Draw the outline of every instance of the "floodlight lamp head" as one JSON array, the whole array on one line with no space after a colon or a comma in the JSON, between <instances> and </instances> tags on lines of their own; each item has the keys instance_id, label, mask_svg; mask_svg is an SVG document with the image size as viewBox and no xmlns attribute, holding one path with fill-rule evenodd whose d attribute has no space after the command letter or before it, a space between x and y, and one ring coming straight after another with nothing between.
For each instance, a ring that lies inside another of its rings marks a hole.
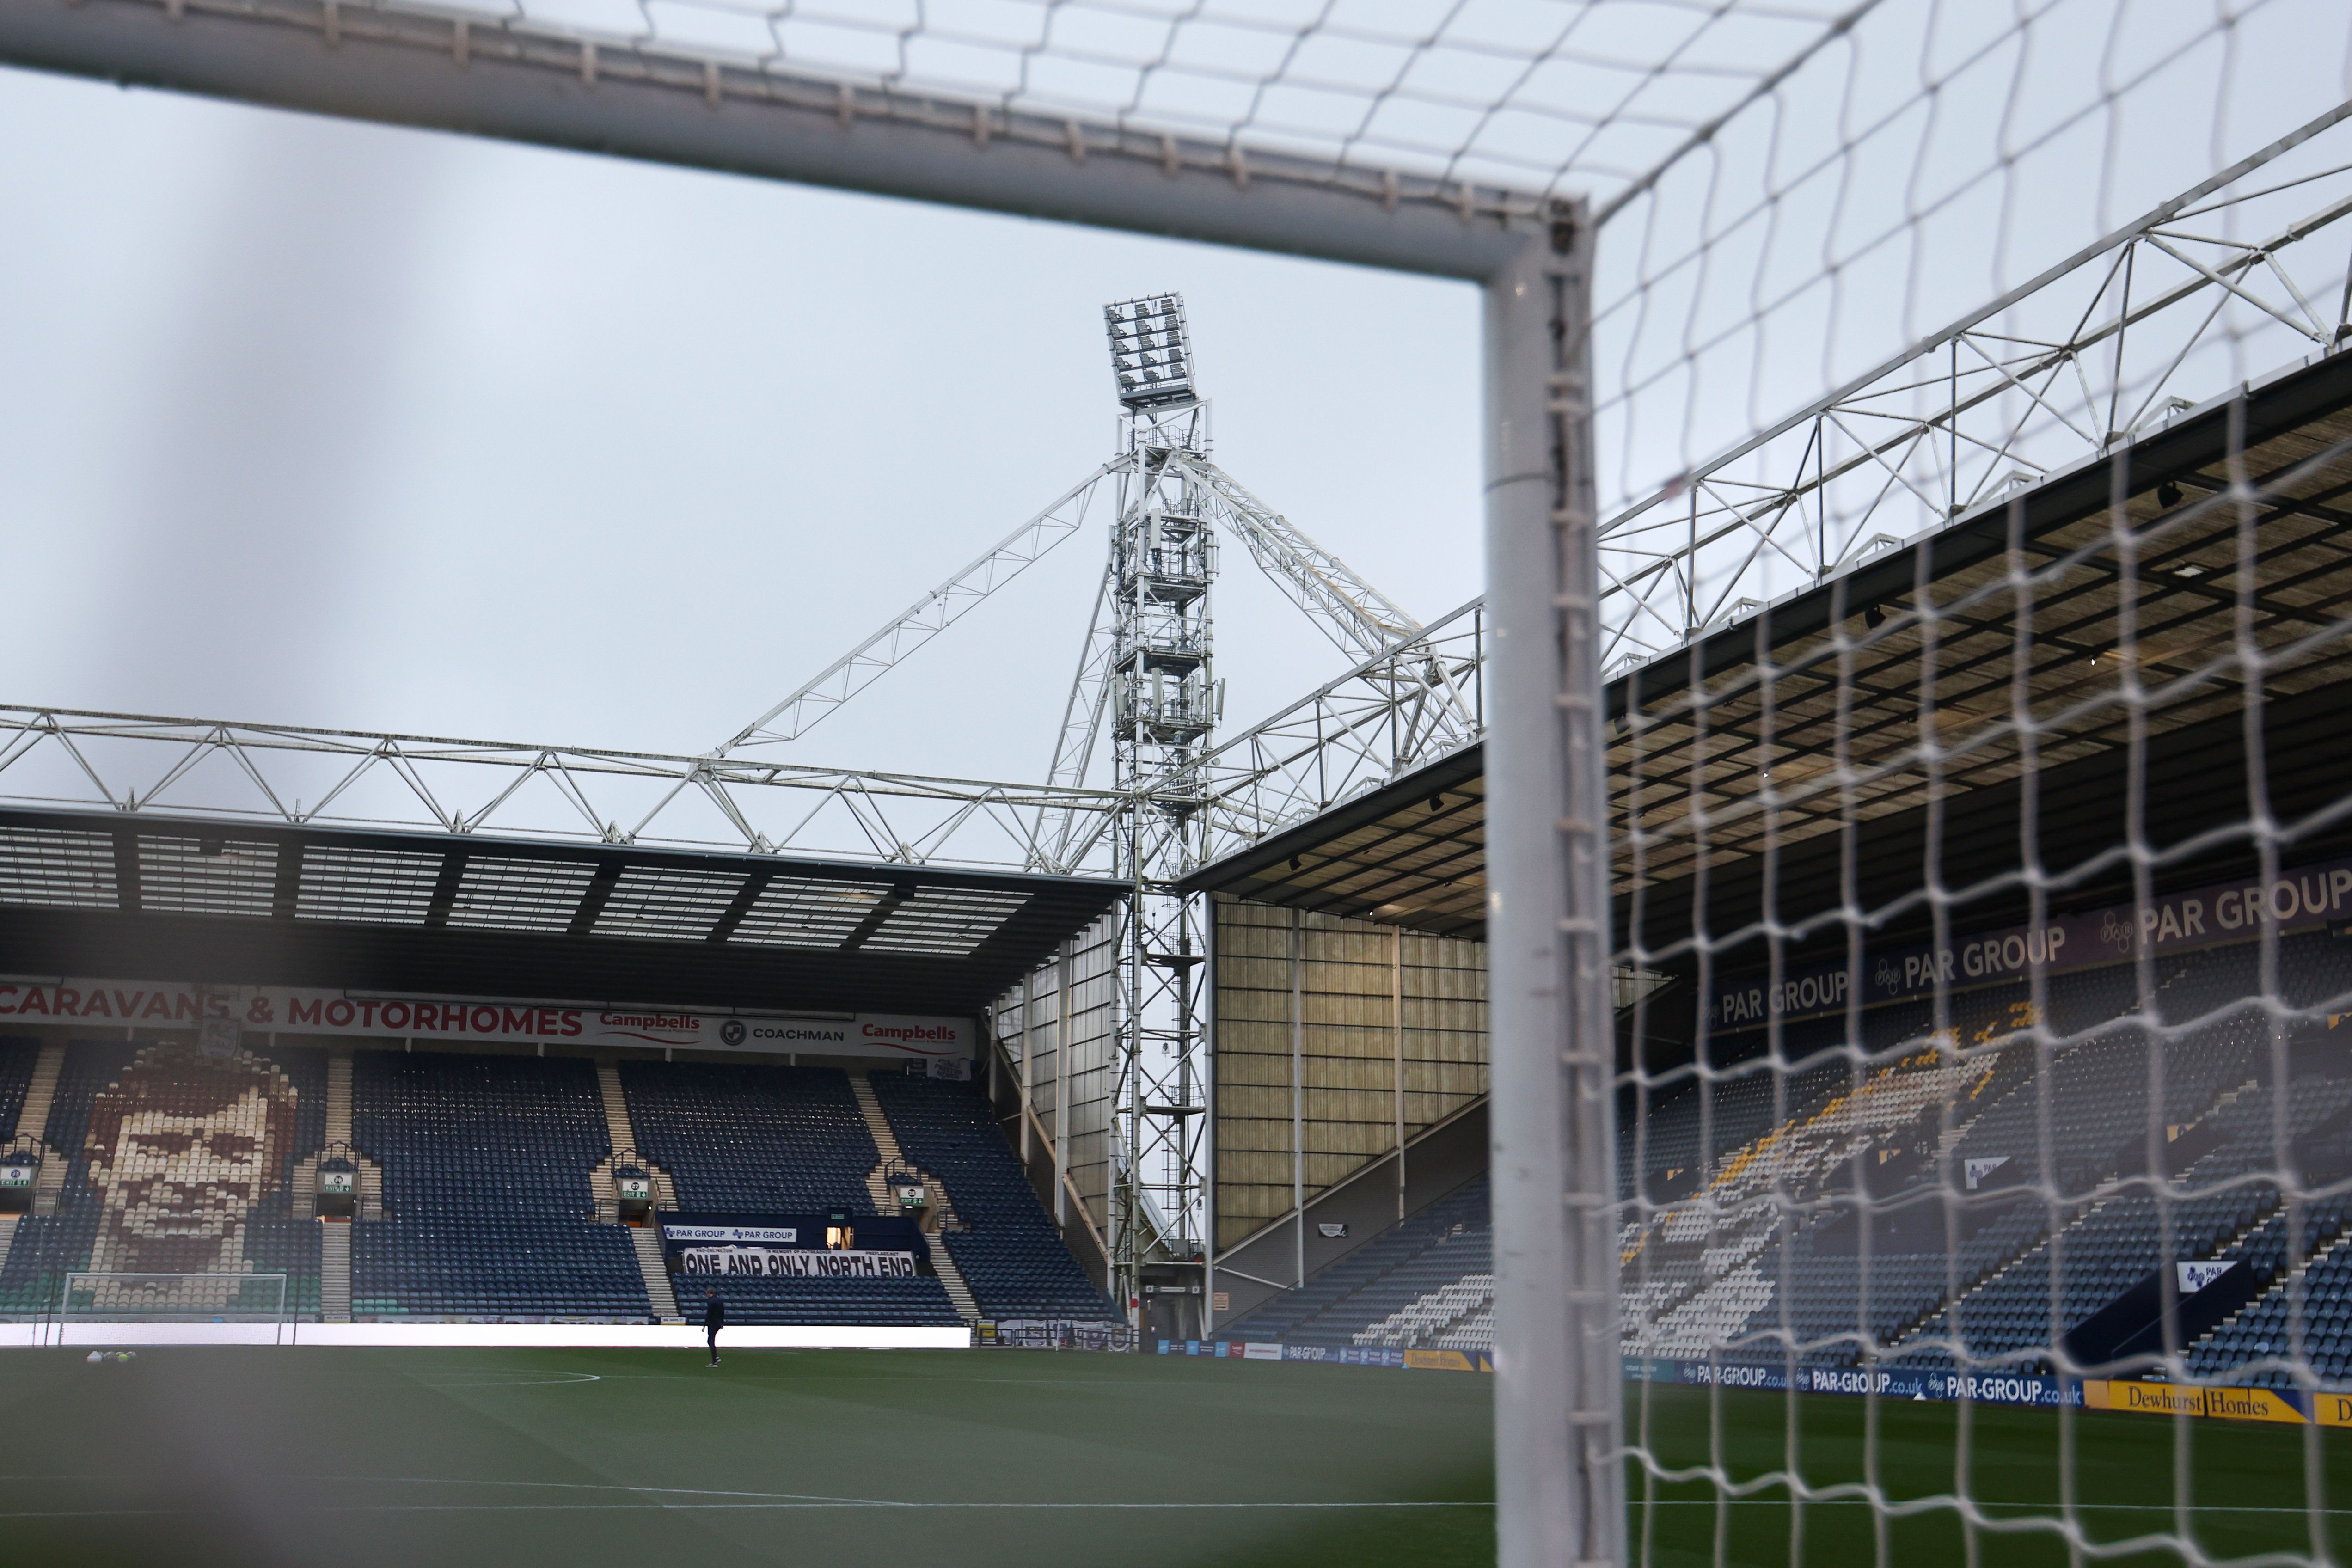
<instances>
[{"instance_id":1,"label":"floodlight lamp head","mask_svg":"<svg viewBox=\"0 0 2352 1568\"><path fill-rule=\"evenodd\" d=\"M1168 292L1106 305L1105 316L1118 400L1131 415L1198 401L1181 296Z\"/></svg>"}]
</instances>

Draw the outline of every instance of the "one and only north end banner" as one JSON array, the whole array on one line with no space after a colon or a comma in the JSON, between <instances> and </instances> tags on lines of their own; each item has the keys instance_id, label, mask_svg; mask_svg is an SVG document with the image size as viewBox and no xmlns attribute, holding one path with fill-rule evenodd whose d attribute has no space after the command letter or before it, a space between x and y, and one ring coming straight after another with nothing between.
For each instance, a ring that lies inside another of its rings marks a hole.
<instances>
[{"instance_id":1,"label":"one and only north end banner","mask_svg":"<svg viewBox=\"0 0 2352 1568\"><path fill-rule=\"evenodd\" d=\"M1867 951L1857 966L1842 961L1792 967L1778 983L1757 977L1715 983L1708 998L1708 1026L1730 1030L1843 1012L1853 1000L1869 1006L2016 978L2035 970L2053 974L2131 960L2144 950L2158 955L2252 940L2263 931L2265 910L2282 934L2317 928L2352 916L2352 858L2285 871L2266 885L2260 878L2213 885L2152 899L2145 908L2126 903L2054 917L2041 924L2011 927L1936 944Z\"/></svg>"},{"instance_id":2,"label":"one and only north end banner","mask_svg":"<svg viewBox=\"0 0 2352 1568\"><path fill-rule=\"evenodd\" d=\"M869 1279L912 1278L924 1271L925 1245L918 1222L905 1215L776 1215L685 1212L662 1215L658 1223L661 1243L670 1272L716 1285L730 1278Z\"/></svg>"},{"instance_id":3,"label":"one and only north end banner","mask_svg":"<svg viewBox=\"0 0 2352 1568\"><path fill-rule=\"evenodd\" d=\"M503 1040L648 1049L664 1048L864 1057L929 1061L945 1069L976 1056L977 1025L971 1019L873 1015L807 1016L444 996L358 995L344 991L275 986L202 986L185 983L0 977L0 1018L11 1022L169 1028L197 1027L206 1020L232 1020L245 1030L443 1041Z\"/></svg>"}]
</instances>

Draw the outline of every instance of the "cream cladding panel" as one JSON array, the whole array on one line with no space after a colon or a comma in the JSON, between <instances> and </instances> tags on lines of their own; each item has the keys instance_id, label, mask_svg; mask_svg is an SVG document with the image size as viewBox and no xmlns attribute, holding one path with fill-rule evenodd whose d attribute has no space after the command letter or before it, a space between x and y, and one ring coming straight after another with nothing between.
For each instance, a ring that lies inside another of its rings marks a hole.
<instances>
[{"instance_id":1,"label":"cream cladding panel","mask_svg":"<svg viewBox=\"0 0 2352 1568\"><path fill-rule=\"evenodd\" d=\"M1483 942L1419 935L1370 921L1306 913L1219 897L1215 920L1215 1164L1217 1247L1228 1248L1361 1167L1396 1149L1401 1118L1406 1141L1486 1092L1486 953Z\"/></svg>"}]
</instances>

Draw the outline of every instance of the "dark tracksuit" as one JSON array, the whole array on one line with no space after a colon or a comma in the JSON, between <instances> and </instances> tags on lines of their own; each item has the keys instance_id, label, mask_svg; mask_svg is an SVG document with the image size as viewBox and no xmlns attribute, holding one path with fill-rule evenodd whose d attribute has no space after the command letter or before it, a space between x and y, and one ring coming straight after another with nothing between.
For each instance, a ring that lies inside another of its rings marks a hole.
<instances>
[{"instance_id":1,"label":"dark tracksuit","mask_svg":"<svg viewBox=\"0 0 2352 1568\"><path fill-rule=\"evenodd\" d=\"M725 1310L723 1300L714 1295L707 1300L705 1314L706 1335L710 1355L710 1363L716 1365L719 1360L716 1350L716 1339L725 1321Z\"/></svg>"}]
</instances>

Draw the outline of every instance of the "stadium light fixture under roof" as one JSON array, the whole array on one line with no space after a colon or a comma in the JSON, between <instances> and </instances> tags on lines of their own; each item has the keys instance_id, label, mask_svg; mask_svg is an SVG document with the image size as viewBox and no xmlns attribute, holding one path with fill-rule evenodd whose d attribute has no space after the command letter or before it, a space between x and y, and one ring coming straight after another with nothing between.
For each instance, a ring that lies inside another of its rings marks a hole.
<instances>
[{"instance_id":1,"label":"stadium light fixture under roof","mask_svg":"<svg viewBox=\"0 0 2352 1568\"><path fill-rule=\"evenodd\" d=\"M1106 324L1119 401L1130 411L1196 401L1192 358L1181 296L1171 292L1112 303L1105 306Z\"/></svg>"}]
</instances>

